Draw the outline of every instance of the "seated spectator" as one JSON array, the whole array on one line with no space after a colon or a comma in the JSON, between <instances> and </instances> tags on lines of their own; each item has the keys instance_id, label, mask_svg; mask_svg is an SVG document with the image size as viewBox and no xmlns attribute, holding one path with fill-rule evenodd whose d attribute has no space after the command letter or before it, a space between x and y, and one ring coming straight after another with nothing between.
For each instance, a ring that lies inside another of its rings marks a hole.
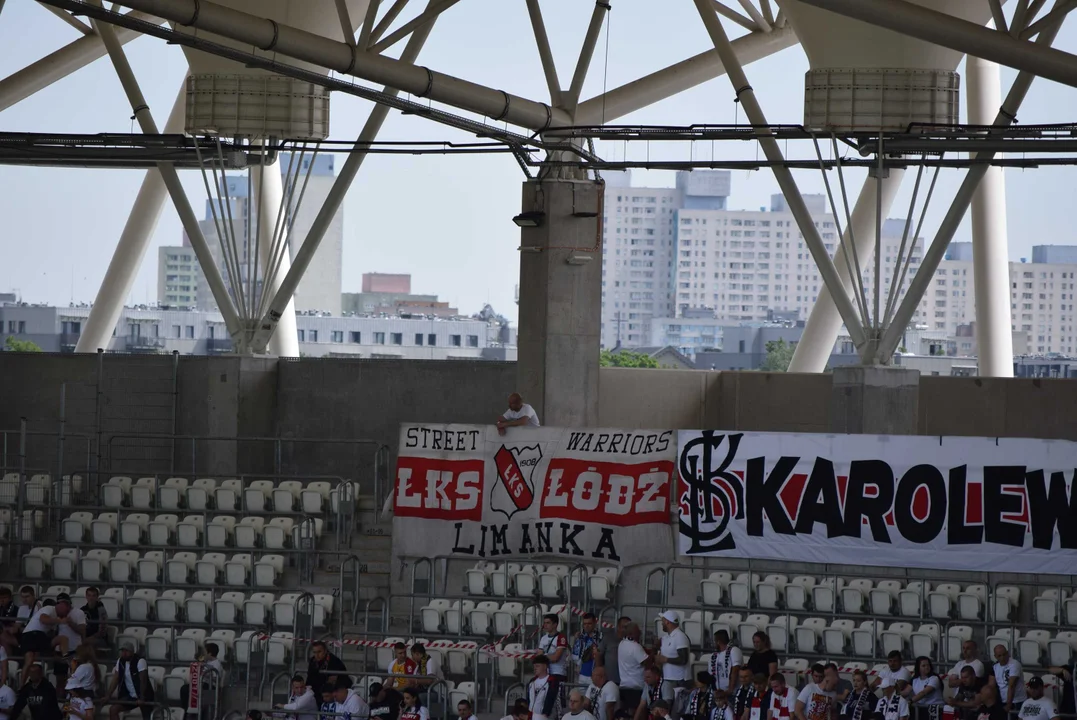
<instances>
[{"instance_id":1,"label":"seated spectator","mask_svg":"<svg viewBox=\"0 0 1077 720\"><path fill-rule=\"evenodd\" d=\"M286 716L286 720L316 720L318 707L318 701L314 693L301 675L295 675L292 679L288 703L275 705L278 710L292 711ZM215 717L213 714L208 717Z\"/></svg>"},{"instance_id":2,"label":"seated spectator","mask_svg":"<svg viewBox=\"0 0 1077 720\"><path fill-rule=\"evenodd\" d=\"M839 704L843 704L847 701L853 690L853 684L849 681L841 677L837 664L831 662L824 665L824 672L831 669L838 679L835 689L836 693L836 699Z\"/></svg>"},{"instance_id":3,"label":"seated spectator","mask_svg":"<svg viewBox=\"0 0 1077 720\"><path fill-rule=\"evenodd\" d=\"M145 720L151 720L153 709L154 691L148 675L148 667L145 659L136 654L132 645L126 643L120 647L120 652L105 700L111 699L115 693L117 698L110 706L110 720L119 720L121 714L135 707L139 708Z\"/></svg>"},{"instance_id":4,"label":"seated spectator","mask_svg":"<svg viewBox=\"0 0 1077 720\"><path fill-rule=\"evenodd\" d=\"M84 642L96 647L107 647L109 643L108 634L107 612L99 600L100 592L96 586L89 586L85 593L86 603L80 608L85 618L85 625Z\"/></svg>"},{"instance_id":5,"label":"seated spectator","mask_svg":"<svg viewBox=\"0 0 1077 720\"><path fill-rule=\"evenodd\" d=\"M431 687L444 678L440 664L440 660L436 657L430 656L423 645L417 643L412 646L410 650L411 659L415 667L413 672L415 676L410 683L421 692L424 705L439 702L439 692L431 691Z\"/></svg>"},{"instance_id":6,"label":"seated spectator","mask_svg":"<svg viewBox=\"0 0 1077 720\"><path fill-rule=\"evenodd\" d=\"M618 685L607 679L606 667L598 666L593 668L590 678L590 684L585 690L585 707L599 720L613 720L620 700L620 694Z\"/></svg>"},{"instance_id":7,"label":"seated spectator","mask_svg":"<svg viewBox=\"0 0 1077 720\"><path fill-rule=\"evenodd\" d=\"M583 692L578 689L573 689L569 694L568 703L569 707L569 711L562 716L562 720L596 720L595 716L584 707L585 700Z\"/></svg>"},{"instance_id":8,"label":"seated spectator","mask_svg":"<svg viewBox=\"0 0 1077 720\"><path fill-rule=\"evenodd\" d=\"M979 692L981 705L974 712L974 716L979 720L1005 720L1009 717L1005 707L999 700L997 685L988 682Z\"/></svg>"},{"instance_id":9,"label":"seated spectator","mask_svg":"<svg viewBox=\"0 0 1077 720\"><path fill-rule=\"evenodd\" d=\"M784 675L780 673L775 673L770 676L771 695L772 699L769 716L771 720L786 720L793 717L798 696L798 690L794 687L788 686Z\"/></svg>"},{"instance_id":10,"label":"seated spectator","mask_svg":"<svg viewBox=\"0 0 1077 720\"><path fill-rule=\"evenodd\" d=\"M474 713L474 709L470 700L466 698L458 702L457 709L457 716L458 720L478 720Z\"/></svg>"},{"instance_id":11,"label":"seated spectator","mask_svg":"<svg viewBox=\"0 0 1077 720\"><path fill-rule=\"evenodd\" d=\"M714 698L715 692L715 679L709 672L701 671L696 674L695 687L689 694L684 706L681 716L681 720L711 720L711 714L715 704Z\"/></svg>"},{"instance_id":12,"label":"seated spectator","mask_svg":"<svg viewBox=\"0 0 1077 720\"><path fill-rule=\"evenodd\" d=\"M768 676L758 672L752 679L753 693L747 707L742 716L743 720L767 720L772 699Z\"/></svg>"},{"instance_id":13,"label":"seated spectator","mask_svg":"<svg viewBox=\"0 0 1077 720\"><path fill-rule=\"evenodd\" d=\"M328 651L326 644L320 640L311 644L311 656L308 663L307 676L307 683L312 689L316 696L322 695L323 688L327 686L330 690L335 691L339 674L346 672L346 666L338 657Z\"/></svg>"},{"instance_id":14,"label":"seated spectator","mask_svg":"<svg viewBox=\"0 0 1077 720\"><path fill-rule=\"evenodd\" d=\"M74 670L68 678L62 694L66 695L66 692L78 689L85 690L91 693L91 696L96 696L101 682L100 672L95 651L91 645L80 645L75 654L74 665Z\"/></svg>"},{"instance_id":15,"label":"seated spectator","mask_svg":"<svg viewBox=\"0 0 1077 720\"><path fill-rule=\"evenodd\" d=\"M1073 658L1071 664L1066 667L1054 666L1049 668L1049 672L1059 678L1063 681L1062 686L1063 691L1060 710L1063 715L1074 715L1077 711L1077 667L1077 658Z\"/></svg>"},{"instance_id":16,"label":"seated spectator","mask_svg":"<svg viewBox=\"0 0 1077 720\"><path fill-rule=\"evenodd\" d=\"M6 652L8 656L16 654L18 649L18 634L19 630L17 622L20 607L14 602L11 589L5 586L0 586L0 645Z\"/></svg>"},{"instance_id":17,"label":"seated spectator","mask_svg":"<svg viewBox=\"0 0 1077 720\"><path fill-rule=\"evenodd\" d=\"M537 414L529 404L524 403L520 393L512 393L508 399L509 409L497 419L496 424L500 435L504 435L507 428L524 426L539 427L540 423Z\"/></svg>"},{"instance_id":18,"label":"seated spectator","mask_svg":"<svg viewBox=\"0 0 1077 720\"><path fill-rule=\"evenodd\" d=\"M957 688L963 685L961 674L964 667L972 667L975 676L979 684L976 689L985 681L985 669L984 664L978 657L979 653L977 643L972 640L967 640L962 643L962 659L954 665L948 676L948 685L952 688Z\"/></svg>"},{"instance_id":19,"label":"seated spectator","mask_svg":"<svg viewBox=\"0 0 1077 720\"><path fill-rule=\"evenodd\" d=\"M516 700L509 714L500 719L503 720L529 720L530 712L528 708L528 703L526 699L521 698Z\"/></svg>"},{"instance_id":20,"label":"seated spectator","mask_svg":"<svg viewBox=\"0 0 1077 720\"><path fill-rule=\"evenodd\" d=\"M319 720L335 720L334 714L336 705L335 698L335 685L331 685L327 683L322 683L319 712Z\"/></svg>"},{"instance_id":21,"label":"seated spectator","mask_svg":"<svg viewBox=\"0 0 1077 720\"><path fill-rule=\"evenodd\" d=\"M837 675L824 669L822 665L817 664L811 669L812 681L804 686L798 695L794 710L794 717L798 720L829 720L835 715Z\"/></svg>"},{"instance_id":22,"label":"seated spectator","mask_svg":"<svg viewBox=\"0 0 1077 720\"><path fill-rule=\"evenodd\" d=\"M419 691L413 687L408 687L403 692L403 703L400 720L430 720L429 710L421 703Z\"/></svg>"},{"instance_id":23,"label":"seated spectator","mask_svg":"<svg viewBox=\"0 0 1077 720\"><path fill-rule=\"evenodd\" d=\"M738 720L742 719L751 702L756 696L755 686L753 680L754 676L748 668L745 666L740 669L737 689L732 696L730 703L734 717Z\"/></svg>"},{"instance_id":24,"label":"seated spectator","mask_svg":"<svg viewBox=\"0 0 1077 720\"><path fill-rule=\"evenodd\" d=\"M402 690L412 684L413 678L407 677L415 674L417 664L408 656L408 649L405 643L399 642L394 645L394 656L387 668L388 676L385 680L385 684L393 689Z\"/></svg>"},{"instance_id":25,"label":"seated spectator","mask_svg":"<svg viewBox=\"0 0 1077 720\"><path fill-rule=\"evenodd\" d=\"M880 683L880 688L884 696L877 701L874 715L875 720L909 720L909 705L897 690L897 680L892 677L886 677Z\"/></svg>"},{"instance_id":26,"label":"seated spectator","mask_svg":"<svg viewBox=\"0 0 1077 720\"><path fill-rule=\"evenodd\" d=\"M982 703L979 694L981 684L975 673L975 667L971 664L967 664L960 670L960 684L955 690L949 704L957 711L957 720L976 720L977 712Z\"/></svg>"},{"instance_id":27,"label":"seated spectator","mask_svg":"<svg viewBox=\"0 0 1077 720\"><path fill-rule=\"evenodd\" d=\"M868 720L874 711L877 699L874 693L868 686L867 677L864 671L857 669L853 674L852 689L843 705L841 706L840 715L841 720Z\"/></svg>"},{"instance_id":28,"label":"seated spectator","mask_svg":"<svg viewBox=\"0 0 1077 720\"><path fill-rule=\"evenodd\" d=\"M644 686L641 698L635 714L635 720L645 720L656 715L652 709L656 702L663 701L667 702L667 707L671 707L674 696L674 689L671 684L663 682L660 669L652 666L644 670Z\"/></svg>"},{"instance_id":29,"label":"seated spectator","mask_svg":"<svg viewBox=\"0 0 1077 720\"><path fill-rule=\"evenodd\" d=\"M395 690L380 683L373 683L369 687L370 718L381 720L397 720L403 700L403 696Z\"/></svg>"},{"instance_id":30,"label":"seated spectator","mask_svg":"<svg viewBox=\"0 0 1077 720\"><path fill-rule=\"evenodd\" d=\"M889 653L887 657L887 667L879 671L871 684L873 688L881 686L882 681L886 679L891 679L895 681L895 688L900 691L899 683L903 682L907 683L911 681L912 676L909 670L904 667L901 651L896 650Z\"/></svg>"},{"instance_id":31,"label":"seated spectator","mask_svg":"<svg viewBox=\"0 0 1077 720\"><path fill-rule=\"evenodd\" d=\"M334 695L335 703L334 712L338 714L338 720L367 720L369 716L369 705L352 687L352 680L348 675L342 674L337 677Z\"/></svg>"},{"instance_id":32,"label":"seated spectator","mask_svg":"<svg viewBox=\"0 0 1077 720\"><path fill-rule=\"evenodd\" d=\"M71 691L70 696L63 707L63 711L66 716L67 720L94 720L94 707L93 696L89 691L82 689L75 689Z\"/></svg>"},{"instance_id":33,"label":"seated spectator","mask_svg":"<svg viewBox=\"0 0 1077 720\"><path fill-rule=\"evenodd\" d=\"M670 717L671 711L671 704L665 700L656 700L652 707L650 717L654 720L665 720Z\"/></svg>"},{"instance_id":34,"label":"seated spectator","mask_svg":"<svg viewBox=\"0 0 1077 720\"><path fill-rule=\"evenodd\" d=\"M23 685L17 694L16 701L9 714L10 720L17 720L24 709L28 707L32 720L61 720L61 713L56 689L50 681L45 677L44 668L39 664L34 664L29 669L27 683Z\"/></svg>"},{"instance_id":35,"label":"seated spectator","mask_svg":"<svg viewBox=\"0 0 1077 720\"><path fill-rule=\"evenodd\" d=\"M1044 683L1041 677L1032 677L1027 683L1027 698L1021 706L1020 713L1020 720L1058 720L1059 713L1053 700L1044 696Z\"/></svg>"},{"instance_id":36,"label":"seated spectator","mask_svg":"<svg viewBox=\"0 0 1077 720\"><path fill-rule=\"evenodd\" d=\"M18 719L10 714L10 710L15 706L18 700L16 693L9 685L4 684L0 686L0 720L16 720Z\"/></svg>"},{"instance_id":37,"label":"seated spectator","mask_svg":"<svg viewBox=\"0 0 1077 720\"><path fill-rule=\"evenodd\" d=\"M911 688L908 694L909 703L917 708L917 714L920 720L930 717L937 717L940 713L941 707L945 703L942 686L930 659L926 657L918 657L916 663L917 672L911 683Z\"/></svg>"},{"instance_id":38,"label":"seated spectator","mask_svg":"<svg viewBox=\"0 0 1077 720\"><path fill-rule=\"evenodd\" d=\"M768 678L778 672L778 657L771 647L771 642L769 636L761 631L754 633L752 640L754 651L746 663L753 675L762 673Z\"/></svg>"}]
</instances>

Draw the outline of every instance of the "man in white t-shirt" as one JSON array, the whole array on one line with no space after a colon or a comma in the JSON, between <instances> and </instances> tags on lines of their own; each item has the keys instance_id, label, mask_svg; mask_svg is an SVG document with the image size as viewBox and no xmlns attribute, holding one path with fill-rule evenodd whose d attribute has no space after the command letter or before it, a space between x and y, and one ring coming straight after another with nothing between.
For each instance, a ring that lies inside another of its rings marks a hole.
<instances>
[{"instance_id":1,"label":"man in white t-shirt","mask_svg":"<svg viewBox=\"0 0 1077 720\"><path fill-rule=\"evenodd\" d=\"M14 706L17 701L17 696L14 690L8 685L0 685L0 720L9 720L10 715L8 711Z\"/></svg>"},{"instance_id":2,"label":"man in white t-shirt","mask_svg":"<svg viewBox=\"0 0 1077 720\"><path fill-rule=\"evenodd\" d=\"M743 656L740 649L731 645L728 631L721 629L714 633L714 638L717 649L711 656L709 670L716 682L716 689L731 696L735 693L739 682L739 672L743 662Z\"/></svg>"},{"instance_id":3,"label":"man in white t-shirt","mask_svg":"<svg viewBox=\"0 0 1077 720\"><path fill-rule=\"evenodd\" d=\"M799 693L794 709L795 720L834 720L838 706L836 689L838 680L838 673L829 668L824 671L824 676L820 683L812 682L808 683Z\"/></svg>"},{"instance_id":4,"label":"man in white t-shirt","mask_svg":"<svg viewBox=\"0 0 1077 720\"><path fill-rule=\"evenodd\" d=\"M540 423L536 411L528 404L524 403L520 393L512 393L508 399L509 408L503 415L499 417L496 424L500 435L504 435L507 428L523 426L539 427Z\"/></svg>"},{"instance_id":5,"label":"man in white t-shirt","mask_svg":"<svg viewBox=\"0 0 1077 720\"><path fill-rule=\"evenodd\" d=\"M22 674L20 681L24 685L28 677L28 670L36 661L38 656L50 654L51 644L48 632L58 623L55 605L42 605L29 612L25 625L19 638L20 650L24 657ZM26 594L24 591L24 603ZM20 608L20 618L22 612Z\"/></svg>"},{"instance_id":6,"label":"man in white t-shirt","mask_svg":"<svg viewBox=\"0 0 1077 720\"><path fill-rule=\"evenodd\" d=\"M86 618L83 611L72 606L70 596L65 593L57 595L55 608L57 620L57 634L52 643L54 648L63 656L77 649L82 642L86 629Z\"/></svg>"},{"instance_id":7,"label":"man in white t-shirt","mask_svg":"<svg viewBox=\"0 0 1077 720\"><path fill-rule=\"evenodd\" d=\"M598 720L613 720L620 700L620 693L618 685L608 680L605 667L599 666L594 668L590 678L590 684L585 690L585 705Z\"/></svg>"},{"instance_id":8,"label":"man in white t-shirt","mask_svg":"<svg viewBox=\"0 0 1077 720\"><path fill-rule=\"evenodd\" d=\"M569 708L569 712L562 715L562 719L573 720L596 720L595 716L584 707L585 701L584 693L577 689L573 689L569 694L568 702Z\"/></svg>"},{"instance_id":9,"label":"man in white t-shirt","mask_svg":"<svg viewBox=\"0 0 1077 720\"><path fill-rule=\"evenodd\" d=\"M993 654L997 662L993 665L993 674L989 682L997 687L1000 702L1004 707L1007 713L1012 713L1015 709L1019 709L1021 704L1026 698L1025 686L1023 682L1023 673L1021 664L1009 654L1008 649L1000 644L995 646Z\"/></svg>"},{"instance_id":10,"label":"man in white t-shirt","mask_svg":"<svg viewBox=\"0 0 1077 720\"><path fill-rule=\"evenodd\" d=\"M564 634L559 631L559 617L552 613L543 616L543 634L539 637L538 649L545 655L549 662L549 674L561 683L567 682L567 671L570 655L567 640Z\"/></svg>"},{"instance_id":11,"label":"man in white t-shirt","mask_svg":"<svg viewBox=\"0 0 1077 720\"><path fill-rule=\"evenodd\" d=\"M549 659L541 655L532 659L534 674L525 691L532 720L557 720L560 714L560 705L561 683L549 674Z\"/></svg>"},{"instance_id":12,"label":"man in white t-shirt","mask_svg":"<svg viewBox=\"0 0 1077 720\"><path fill-rule=\"evenodd\" d=\"M903 666L902 653L896 650L890 652L887 657L887 667L880 670L872 682L872 687L881 687L881 682L887 679L893 680L897 689L900 682L909 683L912 679L912 675L910 671Z\"/></svg>"},{"instance_id":13,"label":"man in white t-shirt","mask_svg":"<svg viewBox=\"0 0 1077 720\"><path fill-rule=\"evenodd\" d=\"M784 675L776 673L770 677L771 697L769 720L789 720L793 715L798 697L797 689L788 685Z\"/></svg>"},{"instance_id":14,"label":"man in white t-shirt","mask_svg":"<svg viewBox=\"0 0 1077 720\"><path fill-rule=\"evenodd\" d=\"M1058 720L1059 713L1054 701L1044 696L1044 683L1041 677L1032 677L1027 684L1027 698L1021 706L1019 713L1020 720Z\"/></svg>"},{"instance_id":15,"label":"man in white t-shirt","mask_svg":"<svg viewBox=\"0 0 1077 720\"><path fill-rule=\"evenodd\" d=\"M622 707L634 712L639 704L644 683L644 665L649 659L648 654L639 643L641 632L637 623L630 623L625 630L625 637L618 645L618 665L620 679L621 703Z\"/></svg>"},{"instance_id":16,"label":"man in white t-shirt","mask_svg":"<svg viewBox=\"0 0 1077 720\"><path fill-rule=\"evenodd\" d=\"M655 663L662 668L663 680L675 689L688 686L691 675L689 664L690 642L687 636L679 627L679 617L672 611L668 610L659 615L665 635L661 638L659 650L655 657Z\"/></svg>"},{"instance_id":17,"label":"man in white t-shirt","mask_svg":"<svg viewBox=\"0 0 1077 720\"><path fill-rule=\"evenodd\" d=\"M948 675L948 685L952 688L957 688L962 685L961 678L961 672L964 667L972 667L977 679L982 682L985 676L985 668L983 663L979 658L978 646L974 640L967 640L963 642L961 651L962 659L952 667Z\"/></svg>"}]
</instances>

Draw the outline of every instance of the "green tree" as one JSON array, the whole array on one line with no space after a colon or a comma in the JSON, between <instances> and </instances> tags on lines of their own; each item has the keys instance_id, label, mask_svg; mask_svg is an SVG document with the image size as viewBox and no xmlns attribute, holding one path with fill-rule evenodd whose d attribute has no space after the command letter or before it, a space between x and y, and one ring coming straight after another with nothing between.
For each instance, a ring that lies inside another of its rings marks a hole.
<instances>
[{"instance_id":1,"label":"green tree","mask_svg":"<svg viewBox=\"0 0 1077 720\"><path fill-rule=\"evenodd\" d=\"M775 341L767 341L766 346L767 355L760 368L761 371L772 372L786 372L793 356L795 345L788 343L783 339Z\"/></svg>"},{"instance_id":2,"label":"green tree","mask_svg":"<svg viewBox=\"0 0 1077 720\"><path fill-rule=\"evenodd\" d=\"M43 352L41 348L34 342L27 340L20 340L12 336L7 336L5 343L5 350L16 352Z\"/></svg>"},{"instance_id":3,"label":"green tree","mask_svg":"<svg viewBox=\"0 0 1077 720\"><path fill-rule=\"evenodd\" d=\"M658 362L653 358L646 354L625 350L621 350L614 354L608 350L602 350L600 357L600 365L607 367L644 368L660 368Z\"/></svg>"}]
</instances>

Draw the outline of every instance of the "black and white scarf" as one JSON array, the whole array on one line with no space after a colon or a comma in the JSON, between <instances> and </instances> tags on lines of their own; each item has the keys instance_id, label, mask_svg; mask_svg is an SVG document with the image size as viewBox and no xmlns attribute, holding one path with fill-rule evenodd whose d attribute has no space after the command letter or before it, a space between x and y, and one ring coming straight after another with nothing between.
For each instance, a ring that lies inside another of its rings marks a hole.
<instances>
[{"instance_id":1,"label":"black and white scarf","mask_svg":"<svg viewBox=\"0 0 1077 720\"><path fill-rule=\"evenodd\" d=\"M863 710L875 696L871 690L866 688L858 693L851 694L846 702L844 715L847 720L862 720Z\"/></svg>"},{"instance_id":2,"label":"black and white scarf","mask_svg":"<svg viewBox=\"0 0 1077 720\"><path fill-rule=\"evenodd\" d=\"M710 687L694 689L689 695L685 708L682 714L682 720L709 720L713 703L713 688Z\"/></svg>"},{"instance_id":3,"label":"black and white scarf","mask_svg":"<svg viewBox=\"0 0 1077 720\"><path fill-rule=\"evenodd\" d=\"M900 720L900 710L901 696L895 691L889 698L885 697L880 699L880 704L882 708L881 712L884 720Z\"/></svg>"},{"instance_id":4,"label":"black and white scarf","mask_svg":"<svg viewBox=\"0 0 1077 720\"><path fill-rule=\"evenodd\" d=\"M734 718L738 719L742 717L744 711L749 705L752 700L757 697L757 693L753 685L748 685L738 688L734 696L733 703L733 708Z\"/></svg>"}]
</instances>

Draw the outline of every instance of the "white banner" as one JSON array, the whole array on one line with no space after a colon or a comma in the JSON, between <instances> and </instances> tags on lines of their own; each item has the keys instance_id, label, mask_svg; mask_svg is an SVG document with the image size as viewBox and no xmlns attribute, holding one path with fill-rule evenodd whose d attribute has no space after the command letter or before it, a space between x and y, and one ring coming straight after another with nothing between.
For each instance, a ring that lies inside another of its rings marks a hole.
<instances>
[{"instance_id":1,"label":"white banner","mask_svg":"<svg viewBox=\"0 0 1077 720\"><path fill-rule=\"evenodd\" d=\"M1077 443L1056 440L680 431L678 439L679 550L683 555L772 559L801 562L928 568L953 570L1072 574L1077 566L1077 500L1074 496Z\"/></svg>"},{"instance_id":2,"label":"white banner","mask_svg":"<svg viewBox=\"0 0 1077 720\"><path fill-rule=\"evenodd\" d=\"M626 565L673 560L670 501L676 448L674 431L539 428L515 427L501 436L493 425L402 425L394 499L393 545L406 557L452 556L485 559L546 555L582 562L602 561Z\"/></svg>"}]
</instances>

